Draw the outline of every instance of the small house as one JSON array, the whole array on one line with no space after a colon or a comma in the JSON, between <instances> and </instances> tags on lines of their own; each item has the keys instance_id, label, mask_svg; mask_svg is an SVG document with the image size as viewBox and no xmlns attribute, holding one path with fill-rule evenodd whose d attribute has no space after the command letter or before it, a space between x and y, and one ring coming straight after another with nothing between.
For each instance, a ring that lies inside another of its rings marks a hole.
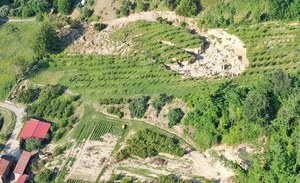
<instances>
[{"instance_id":1,"label":"small house","mask_svg":"<svg viewBox=\"0 0 300 183\"><path fill-rule=\"evenodd\" d=\"M7 180L7 176L8 176L11 163L11 162L3 158L0 158L0 183L6 182Z\"/></svg>"},{"instance_id":2,"label":"small house","mask_svg":"<svg viewBox=\"0 0 300 183\"><path fill-rule=\"evenodd\" d=\"M19 160L18 161L16 166L13 172L15 177L15 180L19 180L19 179L24 173L27 166L29 162L31 157L31 153L26 151L23 151ZM20 179L23 180L24 176L23 178Z\"/></svg>"}]
</instances>

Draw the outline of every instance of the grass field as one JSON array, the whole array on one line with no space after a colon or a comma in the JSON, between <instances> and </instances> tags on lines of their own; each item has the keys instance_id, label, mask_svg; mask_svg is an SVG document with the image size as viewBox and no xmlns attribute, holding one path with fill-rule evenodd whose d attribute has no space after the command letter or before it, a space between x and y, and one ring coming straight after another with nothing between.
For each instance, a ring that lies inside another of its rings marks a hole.
<instances>
[{"instance_id":1,"label":"grass field","mask_svg":"<svg viewBox=\"0 0 300 183\"><path fill-rule=\"evenodd\" d=\"M15 115L10 111L0 108L0 113L3 118L4 118L4 122L2 127L0 131L0 153L3 149L1 148L3 148L7 141L9 139L12 132L14 128L16 122Z\"/></svg>"},{"instance_id":2,"label":"grass field","mask_svg":"<svg viewBox=\"0 0 300 183\"><path fill-rule=\"evenodd\" d=\"M31 47L32 43L32 38L33 38L38 27L38 23L34 22L20 22L16 23L6 23L0 27L0 43L1 47L0 52L0 66L1 64L0 71L0 100L4 100L7 96L11 90L14 85L16 80L16 76L18 73L18 68L14 64L17 60L21 58L25 61L31 61L34 56L33 51Z\"/></svg>"}]
</instances>

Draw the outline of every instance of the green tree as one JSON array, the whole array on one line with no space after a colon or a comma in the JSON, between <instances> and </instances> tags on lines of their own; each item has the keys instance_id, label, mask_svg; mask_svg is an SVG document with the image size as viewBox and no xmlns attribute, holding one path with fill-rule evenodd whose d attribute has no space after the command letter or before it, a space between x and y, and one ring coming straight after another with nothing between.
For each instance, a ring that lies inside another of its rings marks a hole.
<instances>
[{"instance_id":1,"label":"green tree","mask_svg":"<svg viewBox=\"0 0 300 183\"><path fill-rule=\"evenodd\" d=\"M29 4L30 7L36 14L40 14L49 12L51 8L51 2L50 4L49 0L29 0L28 4Z\"/></svg>"},{"instance_id":2,"label":"green tree","mask_svg":"<svg viewBox=\"0 0 300 183\"><path fill-rule=\"evenodd\" d=\"M36 97L38 93L38 90L37 89L29 88L28 89L22 90L19 91L16 98L17 102L27 104L33 102Z\"/></svg>"},{"instance_id":3,"label":"green tree","mask_svg":"<svg viewBox=\"0 0 300 183\"><path fill-rule=\"evenodd\" d=\"M39 171L39 172L35 177L35 181L39 183L48 183L54 180L54 176L52 171L48 169L43 169L45 170Z\"/></svg>"},{"instance_id":4,"label":"green tree","mask_svg":"<svg viewBox=\"0 0 300 183\"><path fill-rule=\"evenodd\" d=\"M23 148L28 151L32 151L40 149L42 146L42 144L41 139L30 138L26 138L25 141L24 147Z\"/></svg>"},{"instance_id":5,"label":"green tree","mask_svg":"<svg viewBox=\"0 0 300 183\"><path fill-rule=\"evenodd\" d=\"M147 105L149 99L151 98L147 96L143 96L143 97L135 99L132 99L129 101L129 105L130 115L133 119L135 117L139 118L142 118L144 115L148 107L148 103Z\"/></svg>"},{"instance_id":6,"label":"green tree","mask_svg":"<svg viewBox=\"0 0 300 183\"><path fill-rule=\"evenodd\" d=\"M292 88L292 80L287 76L285 74L282 69L278 69L274 71L271 76L270 88L273 90L274 94L278 96L279 98L284 99L282 98L286 98L291 94Z\"/></svg>"},{"instance_id":7,"label":"green tree","mask_svg":"<svg viewBox=\"0 0 300 183\"><path fill-rule=\"evenodd\" d=\"M195 16L198 14L201 9L201 7L199 1L200 0L181 0L180 5L176 8L175 13L179 15L188 17Z\"/></svg>"},{"instance_id":8,"label":"green tree","mask_svg":"<svg viewBox=\"0 0 300 183\"><path fill-rule=\"evenodd\" d=\"M48 54L56 53L60 51L60 41L56 32L51 24L47 22L44 22L38 31L33 44L33 49L37 57L41 57Z\"/></svg>"},{"instance_id":9,"label":"green tree","mask_svg":"<svg viewBox=\"0 0 300 183\"><path fill-rule=\"evenodd\" d=\"M0 7L0 18L3 17L7 17L9 15L10 7L7 5L3 5L5 6Z\"/></svg>"},{"instance_id":10,"label":"green tree","mask_svg":"<svg viewBox=\"0 0 300 183\"><path fill-rule=\"evenodd\" d=\"M58 9L60 13L64 15L68 15L71 11L73 7L73 1L71 0L58 0Z\"/></svg>"},{"instance_id":11,"label":"green tree","mask_svg":"<svg viewBox=\"0 0 300 183\"><path fill-rule=\"evenodd\" d=\"M154 98L152 102L152 105L153 107L156 111L156 115L158 116L163 107L168 103L169 103L173 100L173 96L169 96L165 93L161 94L159 94L159 96Z\"/></svg>"},{"instance_id":12,"label":"green tree","mask_svg":"<svg viewBox=\"0 0 300 183\"><path fill-rule=\"evenodd\" d=\"M168 114L169 124L168 122L168 127L171 128L181 122L182 117L183 119L184 113L180 108L175 108L171 110Z\"/></svg>"},{"instance_id":13,"label":"green tree","mask_svg":"<svg viewBox=\"0 0 300 183\"><path fill-rule=\"evenodd\" d=\"M247 96L247 97L244 103L244 115L245 119L249 122L252 122L258 124L263 125L268 123L269 113L268 115L269 103L268 98L263 94L255 92L256 91L251 91Z\"/></svg>"}]
</instances>

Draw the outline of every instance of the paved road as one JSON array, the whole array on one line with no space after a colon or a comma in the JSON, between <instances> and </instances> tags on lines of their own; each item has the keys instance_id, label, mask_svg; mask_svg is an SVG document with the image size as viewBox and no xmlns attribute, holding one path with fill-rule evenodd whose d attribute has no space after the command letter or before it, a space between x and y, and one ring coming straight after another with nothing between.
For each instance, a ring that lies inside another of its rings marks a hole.
<instances>
[{"instance_id":1,"label":"paved road","mask_svg":"<svg viewBox=\"0 0 300 183\"><path fill-rule=\"evenodd\" d=\"M0 18L0 22L28 22L35 21L35 19L34 18L26 19L8 19L10 18L6 19Z\"/></svg>"},{"instance_id":2,"label":"paved road","mask_svg":"<svg viewBox=\"0 0 300 183\"><path fill-rule=\"evenodd\" d=\"M17 139L18 134L19 134L22 127L22 121L26 113L24 109L25 108L15 106L15 105L8 103L4 103L0 102L0 107L14 112L16 116L16 124L12 134L10 138L7 142L2 153L3 154L7 155L11 155L17 158L21 157L20 156L19 142Z\"/></svg>"}]
</instances>

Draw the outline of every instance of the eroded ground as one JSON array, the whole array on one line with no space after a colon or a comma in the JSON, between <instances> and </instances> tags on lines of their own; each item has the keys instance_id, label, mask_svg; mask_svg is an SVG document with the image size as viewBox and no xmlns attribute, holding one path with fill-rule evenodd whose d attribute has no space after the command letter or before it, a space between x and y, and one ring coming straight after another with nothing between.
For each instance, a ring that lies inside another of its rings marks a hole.
<instances>
[{"instance_id":1,"label":"eroded ground","mask_svg":"<svg viewBox=\"0 0 300 183\"><path fill-rule=\"evenodd\" d=\"M184 49L194 56L192 60L183 62L179 62L176 64L168 64L169 68L170 69L179 73L184 76L199 77L219 77L236 76L242 73L248 65L248 61L246 55L247 51L242 42L238 37L232 35L221 29L211 29L207 31L201 30L198 28L196 20L175 15L175 12L156 12L144 12L117 19L107 21L103 22L109 26L100 32L95 31L92 24L84 24L84 31L79 31L77 30L66 37L67 42L72 42L72 44L68 47L66 52L70 54L85 54L116 55L125 55L131 52L132 44L131 40L125 41L113 41L109 38L114 32L122 28L131 22L139 20L154 21L159 17L161 17L173 22L173 26L179 26L181 22L186 22L189 30L199 34L205 41L205 50L200 46L196 49ZM70 33L70 29L65 29L64 34ZM82 36L77 34L82 33Z\"/></svg>"}]
</instances>

